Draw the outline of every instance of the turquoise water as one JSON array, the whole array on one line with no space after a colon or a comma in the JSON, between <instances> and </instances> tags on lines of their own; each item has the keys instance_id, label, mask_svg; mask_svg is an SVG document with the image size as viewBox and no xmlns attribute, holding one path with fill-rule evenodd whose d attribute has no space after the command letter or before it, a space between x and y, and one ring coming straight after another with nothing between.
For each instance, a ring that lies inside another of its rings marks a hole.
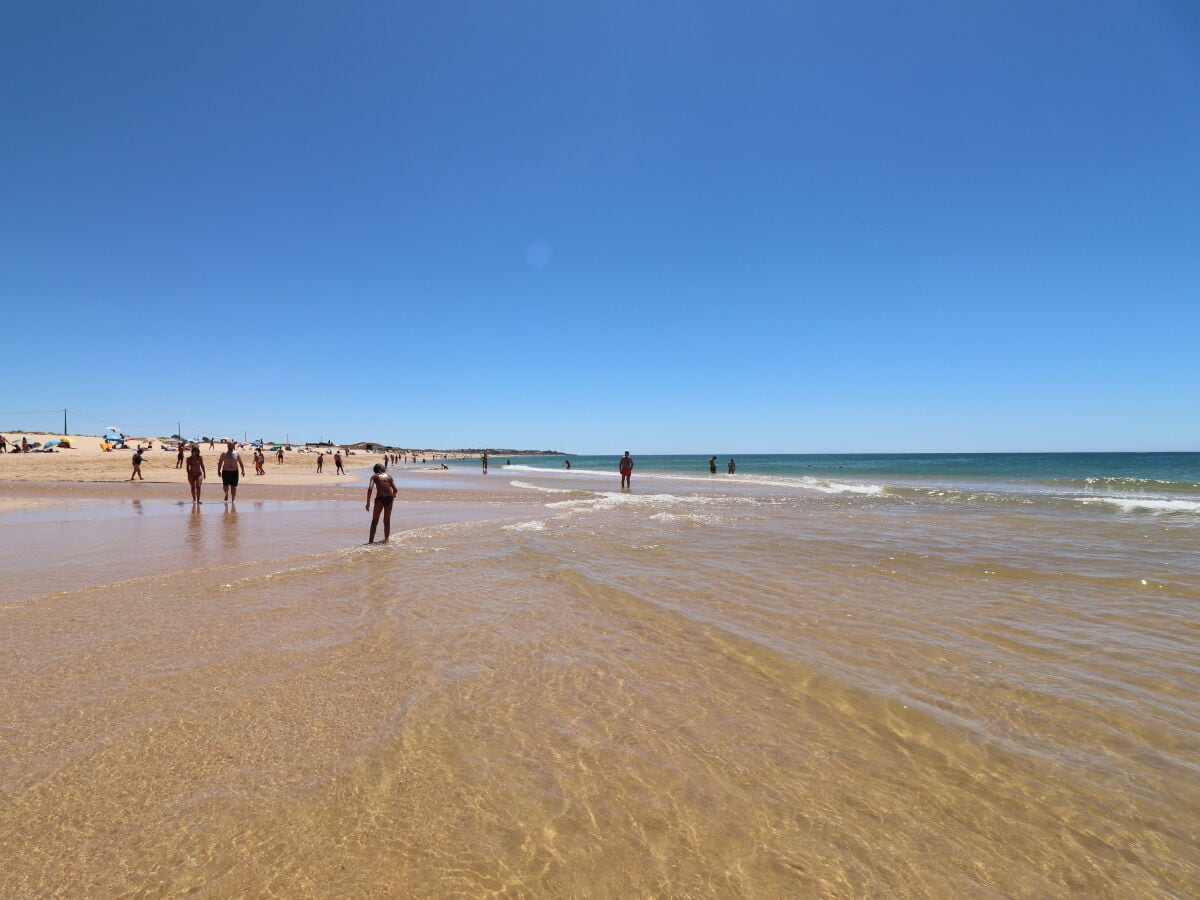
<instances>
[{"instance_id":1,"label":"turquoise water","mask_svg":"<svg viewBox=\"0 0 1200 900\"><path fill-rule=\"evenodd\" d=\"M736 483L765 485L834 494L930 495L939 496L957 494L976 502L1105 503L1127 512L1179 513L1200 518L1200 452L1167 452L1159 453L984 453L962 454L750 454L735 456L736 473L728 474L729 454L717 455L715 476L709 473L708 455L635 455L634 484L683 479L696 488ZM492 473L557 473L565 477L598 475L617 479L617 455L571 456L569 473L562 456L493 458ZM457 466L479 469L477 460L463 460Z\"/></svg>"},{"instance_id":2,"label":"turquoise water","mask_svg":"<svg viewBox=\"0 0 1200 900\"><path fill-rule=\"evenodd\" d=\"M1170 453L986 453L964 454L755 454L735 455L737 474L792 476L816 475L890 478L975 479L1025 481L1068 481L1090 479L1140 479L1191 486L1200 486L1200 452L1174 452ZM708 455L634 455L639 471L669 474L708 474ZM569 456L573 469L616 471L618 456ZM514 464L542 468L565 469L563 457L519 457ZM730 454L717 455L718 474L725 474Z\"/></svg>"}]
</instances>

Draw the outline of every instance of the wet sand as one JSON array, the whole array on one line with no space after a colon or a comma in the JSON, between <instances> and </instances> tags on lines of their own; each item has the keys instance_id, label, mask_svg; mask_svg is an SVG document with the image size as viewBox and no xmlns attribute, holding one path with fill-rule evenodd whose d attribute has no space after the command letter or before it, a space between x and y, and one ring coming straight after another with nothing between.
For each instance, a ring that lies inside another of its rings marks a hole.
<instances>
[{"instance_id":1,"label":"wet sand","mask_svg":"<svg viewBox=\"0 0 1200 900\"><path fill-rule=\"evenodd\" d=\"M1200 658L1200 584L1194 532L1169 518L1135 517L1092 507L1000 510L977 504L660 481L620 495L607 480L502 474L403 475L391 545L366 547L365 488L249 485L236 510L219 502L190 507L179 484L2 485L0 498L39 504L0 512L5 580L0 607L0 724L0 896L484 896L1193 896L1200 887Z\"/></svg>"}]
</instances>

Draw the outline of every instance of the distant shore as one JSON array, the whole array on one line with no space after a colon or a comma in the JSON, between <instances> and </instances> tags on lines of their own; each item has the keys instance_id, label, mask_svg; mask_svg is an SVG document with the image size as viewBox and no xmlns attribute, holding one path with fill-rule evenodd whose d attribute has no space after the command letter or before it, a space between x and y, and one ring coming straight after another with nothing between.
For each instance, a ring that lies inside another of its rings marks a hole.
<instances>
[{"instance_id":1,"label":"distant shore","mask_svg":"<svg viewBox=\"0 0 1200 900\"><path fill-rule=\"evenodd\" d=\"M177 456L174 440L165 444L160 438L126 437L126 449L103 451L104 436L76 434L67 435L71 448L47 452L13 453L12 441L19 447L22 436L39 445L65 437L61 433L1 432L10 442L9 453L0 454L0 482L120 482L129 480L132 470L133 448L148 445L141 468L144 481L186 485L185 468L176 468ZM382 460L386 450L364 449L362 445L289 445L264 442L265 476L254 475L252 444L236 442L247 471L246 480L277 485L336 485L356 482L352 475L336 475L331 454L340 450L344 455L346 470L351 471ZM393 451L405 460L392 465L409 469L440 469L443 462L478 457L482 451L398 448ZM205 462L208 482L216 481L216 462L225 445L219 441L198 444ZM488 450L489 455L495 457L548 455L540 451ZM325 454L323 472L316 473L317 458L322 450ZM279 462L275 445L284 447L283 461Z\"/></svg>"}]
</instances>

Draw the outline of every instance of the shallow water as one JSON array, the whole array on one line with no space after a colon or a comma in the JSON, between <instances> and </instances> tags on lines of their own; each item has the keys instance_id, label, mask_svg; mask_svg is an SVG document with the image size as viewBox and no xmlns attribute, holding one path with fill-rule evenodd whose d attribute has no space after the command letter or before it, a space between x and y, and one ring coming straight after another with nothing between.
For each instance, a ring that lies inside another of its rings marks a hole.
<instances>
[{"instance_id":1,"label":"shallow water","mask_svg":"<svg viewBox=\"0 0 1200 900\"><path fill-rule=\"evenodd\" d=\"M499 478L477 504L398 504L401 532L388 547L354 547L366 525L361 505L295 503L195 516L172 505L24 511L26 533L95 529L126 538L160 565L111 588L117 569L66 569L88 588L10 591L0 607L0 708L0 843L7 848L0 895L90 894L333 895L1022 896L1193 896L1200 890L1200 549L1191 517L1171 512L919 492L829 492L797 485L636 481L634 494L609 491L611 479L522 472ZM48 537L4 563L27 570L54 545Z\"/></svg>"}]
</instances>

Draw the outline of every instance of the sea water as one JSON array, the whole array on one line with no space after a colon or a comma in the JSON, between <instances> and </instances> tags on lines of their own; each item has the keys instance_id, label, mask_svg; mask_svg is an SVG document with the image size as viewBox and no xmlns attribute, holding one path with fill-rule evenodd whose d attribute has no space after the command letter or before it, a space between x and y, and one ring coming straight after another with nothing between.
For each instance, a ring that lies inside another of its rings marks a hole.
<instances>
[{"instance_id":1,"label":"sea water","mask_svg":"<svg viewBox=\"0 0 1200 900\"><path fill-rule=\"evenodd\" d=\"M705 457L638 458L631 492L616 491L615 458L535 460L435 476L471 481L473 493L402 492L390 545L362 547L362 501L340 512L264 504L229 522L223 510L153 509L157 541L180 540L176 563L124 581L22 596L0 604L0 723L0 837L8 855L0 895L35 896L58 892L457 896L1195 896L1200 890L1200 534L1195 453L1149 460L1022 460L921 463L921 457L792 459L738 457L738 474L709 476ZM219 549L233 528L242 548L236 560L195 562L196 543ZM289 519L291 553L247 538ZM107 527L147 531L133 512ZM468 499L487 513L443 516ZM26 530L68 524L25 520Z\"/></svg>"}]
</instances>

